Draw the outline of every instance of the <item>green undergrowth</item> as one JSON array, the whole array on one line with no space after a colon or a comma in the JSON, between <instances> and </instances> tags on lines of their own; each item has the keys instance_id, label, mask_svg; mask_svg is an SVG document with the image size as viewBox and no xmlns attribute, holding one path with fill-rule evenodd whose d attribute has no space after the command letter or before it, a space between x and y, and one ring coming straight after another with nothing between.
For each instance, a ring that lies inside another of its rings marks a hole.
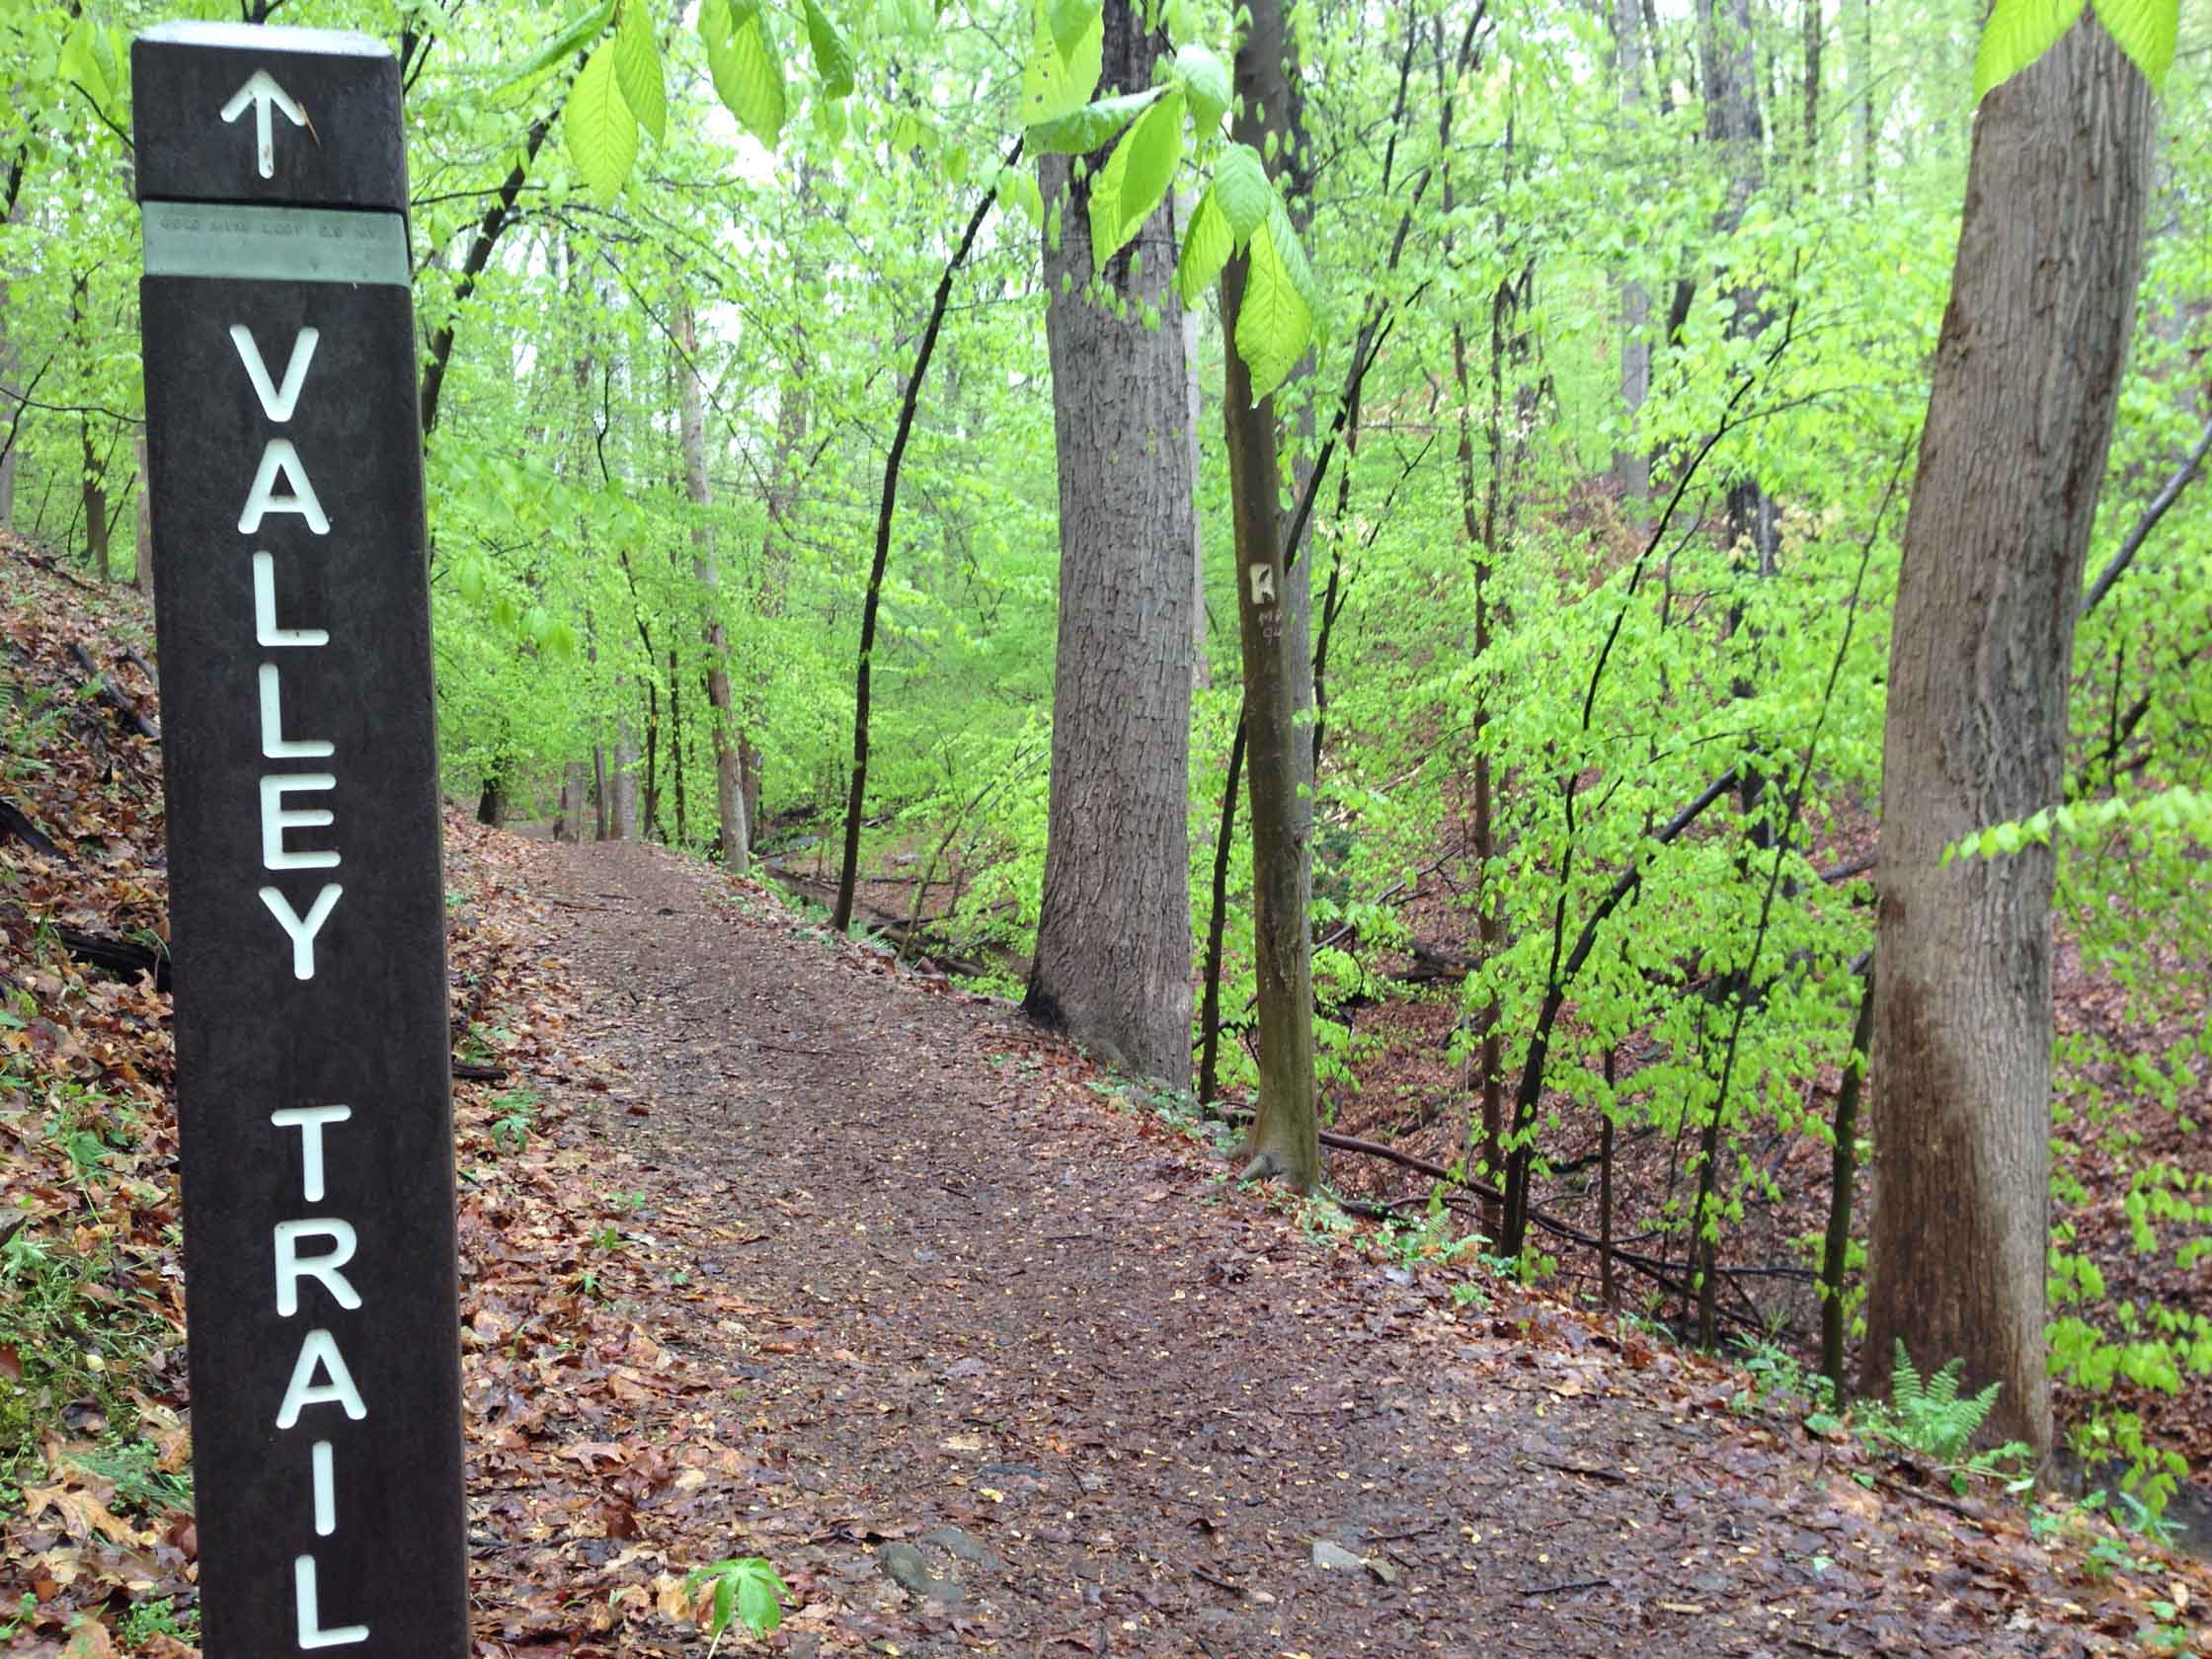
<instances>
[{"instance_id":1,"label":"green undergrowth","mask_svg":"<svg viewBox=\"0 0 2212 1659\"><path fill-rule=\"evenodd\" d=\"M154 1447L141 1434L146 1378L178 1334L162 1304L163 1261L178 1245L164 1189L135 1171L146 1129L129 1102L48 1075L35 1079L19 1055L0 1061L0 1139L12 1144L9 1190L0 1211L0 1511L22 1507L27 1489L50 1477L48 1446L68 1443L68 1462L113 1486L118 1509L148 1516L184 1510L191 1500L186 1478L158 1471ZM0 1034L22 1030L32 1017L27 991L0 1018Z\"/></svg>"}]
</instances>

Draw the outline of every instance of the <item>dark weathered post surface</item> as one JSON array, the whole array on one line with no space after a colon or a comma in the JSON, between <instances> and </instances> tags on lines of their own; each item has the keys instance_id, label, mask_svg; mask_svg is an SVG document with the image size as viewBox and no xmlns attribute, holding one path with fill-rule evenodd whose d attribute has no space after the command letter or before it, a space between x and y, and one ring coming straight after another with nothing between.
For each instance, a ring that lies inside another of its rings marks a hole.
<instances>
[{"instance_id":1,"label":"dark weathered post surface","mask_svg":"<svg viewBox=\"0 0 2212 1659\"><path fill-rule=\"evenodd\" d=\"M182 23L149 30L133 44L137 169L144 226L144 358L165 741L193 1433L205 1650L211 1659L259 1659L328 1649L368 1659L464 1659L467 1633L446 983L423 502L397 64L373 40L320 31Z\"/></svg>"}]
</instances>

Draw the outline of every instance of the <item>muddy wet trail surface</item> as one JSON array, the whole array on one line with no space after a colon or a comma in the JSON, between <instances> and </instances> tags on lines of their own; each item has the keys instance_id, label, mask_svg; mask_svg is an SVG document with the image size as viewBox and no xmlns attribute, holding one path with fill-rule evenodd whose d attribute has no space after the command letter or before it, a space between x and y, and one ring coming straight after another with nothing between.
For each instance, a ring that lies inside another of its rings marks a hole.
<instances>
[{"instance_id":1,"label":"muddy wet trail surface","mask_svg":"<svg viewBox=\"0 0 2212 1659\"><path fill-rule=\"evenodd\" d=\"M2105 1644L2016 1527L1863 1463L1782 1419L1731 1416L1741 1378L1497 1285L1484 1308L1456 1304L1453 1275L1311 1238L1286 1207L1229 1186L1208 1148L1101 1091L1087 1066L1005 1008L833 943L702 868L647 846L538 846L518 856L514 893L558 923L557 953L581 1006L567 1034L596 1074L570 1089L548 1172L597 1199L613 1227L579 1270L639 1327L614 1387L503 1421L524 1382L492 1364L514 1321L481 1293L469 1378L479 1573L559 1557L600 1590L660 1568L663 1609L678 1612L672 1576L719 1553L766 1555L792 1583L797 1609L773 1644L792 1653L1265 1656L2096 1652ZM610 1651L697 1654L703 1635L648 1615L611 1633ZM584 1476L563 1517L530 1494L549 1445ZM518 1623L503 1653L580 1651L530 1644Z\"/></svg>"}]
</instances>

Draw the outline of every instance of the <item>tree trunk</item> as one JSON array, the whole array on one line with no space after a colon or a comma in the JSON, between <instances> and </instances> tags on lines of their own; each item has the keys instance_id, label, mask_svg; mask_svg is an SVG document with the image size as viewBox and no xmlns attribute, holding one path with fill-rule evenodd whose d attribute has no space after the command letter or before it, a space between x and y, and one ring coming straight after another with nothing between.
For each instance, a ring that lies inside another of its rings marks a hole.
<instances>
[{"instance_id":1,"label":"tree trunk","mask_svg":"<svg viewBox=\"0 0 2212 1659\"><path fill-rule=\"evenodd\" d=\"M1857 155L1861 204L1870 203L1874 198L1876 181L1876 118L1873 97L1873 0L1858 0L1858 28L1856 61L1853 65L1853 81L1858 107Z\"/></svg>"},{"instance_id":2,"label":"tree trunk","mask_svg":"<svg viewBox=\"0 0 2212 1659\"><path fill-rule=\"evenodd\" d=\"M1623 414L1622 441L1615 449L1614 472L1628 513L1638 514L1650 492L1650 458L1648 448L1637 440L1640 411L1650 391L1651 346L1646 334L1651 312L1650 292L1641 281L1629 276L1620 285L1621 352L1620 356L1620 392ZM1643 28L1641 0L1615 0L1615 69L1624 124L1633 138L1639 126L1644 94Z\"/></svg>"},{"instance_id":3,"label":"tree trunk","mask_svg":"<svg viewBox=\"0 0 2212 1659\"><path fill-rule=\"evenodd\" d=\"M2085 560L2131 330L2148 183L2151 101L2147 84L2093 16L2085 18L2038 63L1989 94L1975 119L1963 221L1906 530L1888 678L1873 1052L1874 1197L1868 1291L1867 1387L1884 1387L1897 1340L1924 1371L1963 1357L1966 1389L2004 1385L1988 1430L2047 1454L2053 1439L2044 1330L2053 1009L2049 921L2056 859L2048 847L1937 867L1943 848L1991 824L2019 819L2060 800L2072 648Z\"/></svg>"},{"instance_id":4,"label":"tree trunk","mask_svg":"<svg viewBox=\"0 0 2212 1659\"><path fill-rule=\"evenodd\" d=\"M1821 144L1820 139L1821 61L1824 39L1823 0L1801 0L1802 92L1802 126L1800 167L1804 190L1808 198L1817 192L1820 175Z\"/></svg>"},{"instance_id":5,"label":"tree trunk","mask_svg":"<svg viewBox=\"0 0 2212 1659\"><path fill-rule=\"evenodd\" d=\"M1180 311L1171 283L1175 260L1170 209L1164 204L1094 279L1087 194L1106 157L1101 150L1078 181L1067 157L1044 157L1041 182L1061 233L1044 241L1048 343L1053 370L1062 554L1047 848L1036 950L1023 1006L1032 1017L1097 1048L1120 1066L1182 1089L1190 1083L1191 964L1187 810L1196 580L1191 395ZM1155 64L1170 51L1164 29L1146 31L1131 0L1106 0L1102 87L1132 93L1151 85ZM1145 311L1157 311L1160 325L1145 327Z\"/></svg>"},{"instance_id":6,"label":"tree trunk","mask_svg":"<svg viewBox=\"0 0 2212 1659\"><path fill-rule=\"evenodd\" d=\"M879 497L873 556L864 598L854 685L855 697L854 736L838 887L831 923L840 934L850 927L855 900L860 836L867 786L873 655L883 587L890 555L903 460L915 424L920 390L934 354L956 276L969 256L995 199L995 190L979 195L963 236L941 272L927 322L907 378L893 441L887 456ZM1018 160L1023 142L1017 138L1001 164L1010 168Z\"/></svg>"},{"instance_id":7,"label":"tree trunk","mask_svg":"<svg viewBox=\"0 0 2212 1659\"><path fill-rule=\"evenodd\" d=\"M142 430L134 441L137 481L134 502L134 560L133 583L139 592L151 600L153 590L153 554L151 533L150 485L147 467L146 439ZM0 528L6 525L6 514L0 511Z\"/></svg>"},{"instance_id":8,"label":"tree trunk","mask_svg":"<svg viewBox=\"0 0 2212 1659\"><path fill-rule=\"evenodd\" d=\"M638 780L636 773L637 752L626 705L628 687L625 676L616 676L616 694L622 705L615 722L615 740L609 759L607 839L622 840L630 838L637 831Z\"/></svg>"},{"instance_id":9,"label":"tree trunk","mask_svg":"<svg viewBox=\"0 0 2212 1659\"><path fill-rule=\"evenodd\" d=\"M82 509L84 513L87 566L101 582L113 581L108 494L105 483L105 470L94 442L91 423L88 417L80 423L82 461Z\"/></svg>"},{"instance_id":10,"label":"tree trunk","mask_svg":"<svg viewBox=\"0 0 2212 1659\"><path fill-rule=\"evenodd\" d=\"M1294 723L1286 571L1279 501L1282 483L1273 398L1254 401L1249 371L1232 344L1224 352L1224 414L1232 508L1235 574L1246 705L1248 799L1253 840L1255 948L1259 1022L1260 1101L1245 1144L1247 1176L1277 1176L1296 1191L1308 1191L1320 1169L1312 1021L1311 948L1302 891L1303 830L1309 821L1298 798L1302 737ZM1249 29L1236 53L1236 138L1265 152L1284 104L1268 92L1288 75L1292 43L1278 0L1254 0ZM1248 258L1238 252L1223 271L1221 293L1224 338L1233 344L1248 275Z\"/></svg>"},{"instance_id":11,"label":"tree trunk","mask_svg":"<svg viewBox=\"0 0 2212 1659\"><path fill-rule=\"evenodd\" d=\"M1844 1364L1847 1324L1844 1296L1856 1173L1856 1146L1860 1105L1872 1032L1874 988L1873 969L1869 966L1842 1076L1832 1134L1831 1190L1819 1282L1821 1301L1821 1337L1819 1372L1831 1383L1832 1403L1840 1407L1845 1398Z\"/></svg>"},{"instance_id":12,"label":"tree trunk","mask_svg":"<svg viewBox=\"0 0 2212 1659\"><path fill-rule=\"evenodd\" d=\"M675 306L674 331L683 360L677 364L679 429L686 489L697 514L692 531L692 566L706 613L707 666L705 679L716 780L717 821L723 861L732 872L743 873L750 865L750 836L727 662L727 640L722 613L719 570L707 511L711 504L694 316L687 298Z\"/></svg>"},{"instance_id":13,"label":"tree trunk","mask_svg":"<svg viewBox=\"0 0 2212 1659\"><path fill-rule=\"evenodd\" d=\"M589 791L585 763L573 760L566 765L553 837L556 841L578 842L583 838L582 829Z\"/></svg>"}]
</instances>

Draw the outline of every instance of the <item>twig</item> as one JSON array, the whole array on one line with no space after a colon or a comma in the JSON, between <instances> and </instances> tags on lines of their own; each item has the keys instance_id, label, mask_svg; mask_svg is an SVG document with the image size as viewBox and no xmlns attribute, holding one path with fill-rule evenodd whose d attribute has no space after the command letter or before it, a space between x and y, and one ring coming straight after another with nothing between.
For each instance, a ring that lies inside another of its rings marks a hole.
<instances>
[{"instance_id":1,"label":"twig","mask_svg":"<svg viewBox=\"0 0 2212 1659\"><path fill-rule=\"evenodd\" d=\"M1984 1518L1960 1503L1928 1489L1897 1480L1890 1476L1875 1474L1875 1484L1899 1494L1925 1502L1972 1522L1981 1522Z\"/></svg>"},{"instance_id":2,"label":"twig","mask_svg":"<svg viewBox=\"0 0 2212 1659\"><path fill-rule=\"evenodd\" d=\"M2150 533L2195 476L2212 448L2212 421L2208 421L2197 444L2157 494L2083 597L2077 614L2085 617L2101 601L2130 565Z\"/></svg>"},{"instance_id":3,"label":"twig","mask_svg":"<svg viewBox=\"0 0 2212 1659\"><path fill-rule=\"evenodd\" d=\"M1607 1468L1580 1465L1542 1460L1537 1460L1539 1466L1614 1484L1625 1484L1628 1478L1619 1471Z\"/></svg>"},{"instance_id":4,"label":"twig","mask_svg":"<svg viewBox=\"0 0 2212 1659\"><path fill-rule=\"evenodd\" d=\"M81 644L72 642L69 647L71 656L87 677L88 684L104 702L108 703L130 728L148 741L157 744L161 742L161 733L157 725L140 711L132 700L114 685Z\"/></svg>"},{"instance_id":5,"label":"twig","mask_svg":"<svg viewBox=\"0 0 2212 1659\"><path fill-rule=\"evenodd\" d=\"M1608 1577L1583 1581L1572 1581L1559 1584L1527 1588L1519 1593L1525 1598L1531 1598L1598 1588L1613 1588L1616 1582Z\"/></svg>"}]
</instances>

